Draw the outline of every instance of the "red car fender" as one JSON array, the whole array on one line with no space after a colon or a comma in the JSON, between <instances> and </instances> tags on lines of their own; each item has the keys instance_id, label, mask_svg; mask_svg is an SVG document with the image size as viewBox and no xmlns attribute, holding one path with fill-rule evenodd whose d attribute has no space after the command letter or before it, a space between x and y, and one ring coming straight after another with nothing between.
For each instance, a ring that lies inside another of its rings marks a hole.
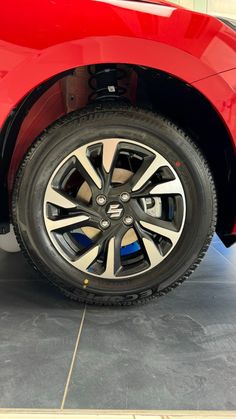
<instances>
[{"instance_id":1,"label":"red car fender","mask_svg":"<svg viewBox=\"0 0 236 419\"><path fill-rule=\"evenodd\" d=\"M232 144L236 155L236 69L233 69L226 72L196 82L192 85L207 98L211 103L220 116L223 120L226 127L228 129L229 135L232 141Z\"/></svg>"},{"instance_id":2,"label":"red car fender","mask_svg":"<svg viewBox=\"0 0 236 419\"><path fill-rule=\"evenodd\" d=\"M20 3L16 0L10 0L1 6L0 35L0 128L10 112L30 90L54 75L71 68L97 63L112 62L136 64L155 68L171 74L189 83L196 81L235 67L235 32L213 17L189 11L175 6L171 6L163 1L159 4L114 0L99 1L87 0L78 0L58 1L42 0L36 14L34 3L29 0ZM209 99L214 92L207 91Z\"/></svg>"}]
</instances>

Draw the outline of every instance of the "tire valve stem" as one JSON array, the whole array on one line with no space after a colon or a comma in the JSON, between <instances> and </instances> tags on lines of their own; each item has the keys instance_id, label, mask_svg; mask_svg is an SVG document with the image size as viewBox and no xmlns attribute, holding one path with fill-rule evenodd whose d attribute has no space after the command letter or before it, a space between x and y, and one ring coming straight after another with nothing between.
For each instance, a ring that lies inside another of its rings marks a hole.
<instances>
[{"instance_id":1,"label":"tire valve stem","mask_svg":"<svg viewBox=\"0 0 236 419\"><path fill-rule=\"evenodd\" d=\"M83 283L83 288L87 288L88 284L89 284L89 280L87 279L85 279Z\"/></svg>"}]
</instances>

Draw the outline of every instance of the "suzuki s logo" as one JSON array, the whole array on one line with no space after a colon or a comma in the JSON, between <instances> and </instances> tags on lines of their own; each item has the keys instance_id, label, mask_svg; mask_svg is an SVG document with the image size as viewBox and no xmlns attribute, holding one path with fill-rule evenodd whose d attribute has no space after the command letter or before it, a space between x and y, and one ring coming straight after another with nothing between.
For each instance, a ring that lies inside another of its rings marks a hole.
<instances>
[{"instance_id":1,"label":"suzuki s logo","mask_svg":"<svg viewBox=\"0 0 236 419\"><path fill-rule=\"evenodd\" d=\"M118 219L122 216L124 211L123 207L120 203L114 202L115 203L111 203L107 206L107 210L106 211L108 215L111 219Z\"/></svg>"}]
</instances>

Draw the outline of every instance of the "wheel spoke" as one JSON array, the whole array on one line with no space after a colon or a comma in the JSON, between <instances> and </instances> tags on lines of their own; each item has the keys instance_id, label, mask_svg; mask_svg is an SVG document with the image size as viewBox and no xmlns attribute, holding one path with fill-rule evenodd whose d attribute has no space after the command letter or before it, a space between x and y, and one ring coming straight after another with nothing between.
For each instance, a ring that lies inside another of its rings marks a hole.
<instances>
[{"instance_id":1,"label":"wheel spoke","mask_svg":"<svg viewBox=\"0 0 236 419\"><path fill-rule=\"evenodd\" d=\"M104 272L103 275L107 277L111 277L111 278L115 276L115 270L116 272L115 265L115 251L116 253L115 244L115 239L116 238L112 237L109 242L108 244L106 262L106 267Z\"/></svg>"},{"instance_id":2,"label":"wheel spoke","mask_svg":"<svg viewBox=\"0 0 236 419\"><path fill-rule=\"evenodd\" d=\"M175 245L177 242L180 236L180 233L172 230L171 229L162 227L157 225L157 223L151 223L140 220L140 222L141 226L150 231L154 233L160 234L159 235L167 238L171 241L172 245ZM161 222L166 224L166 226L170 226L172 224L169 222Z\"/></svg>"},{"instance_id":3,"label":"wheel spoke","mask_svg":"<svg viewBox=\"0 0 236 419\"><path fill-rule=\"evenodd\" d=\"M56 206L67 209L75 208L77 207L77 203L76 202L73 198L63 194L60 190L53 189L53 188L50 184L47 189L45 199L47 203L50 203Z\"/></svg>"},{"instance_id":4,"label":"wheel spoke","mask_svg":"<svg viewBox=\"0 0 236 419\"><path fill-rule=\"evenodd\" d=\"M98 189L102 189L102 183L101 179L92 164L88 157L87 153L88 149L87 145L81 147L77 150L74 153L74 154L78 161L80 167L78 168L81 170L82 174L87 182L90 184L95 184Z\"/></svg>"},{"instance_id":5,"label":"wheel spoke","mask_svg":"<svg viewBox=\"0 0 236 419\"><path fill-rule=\"evenodd\" d=\"M150 267L154 266L159 263L163 260L163 256L154 242L151 236L144 230L141 228L139 223L136 223L135 227L135 231L139 239L140 244L141 244L144 249L149 261L150 265Z\"/></svg>"},{"instance_id":6,"label":"wheel spoke","mask_svg":"<svg viewBox=\"0 0 236 419\"><path fill-rule=\"evenodd\" d=\"M163 257L152 239L148 239L144 237L142 240L150 263L151 267L154 266L159 263L163 260Z\"/></svg>"},{"instance_id":7,"label":"wheel spoke","mask_svg":"<svg viewBox=\"0 0 236 419\"><path fill-rule=\"evenodd\" d=\"M104 232L102 237L98 239L96 243L92 247L86 251L73 262L73 265L82 271L86 272L93 263L98 258L101 253L105 253L105 271L99 276L114 278L116 273L121 268L120 249L122 239L128 228L124 227L122 228L116 228L111 231Z\"/></svg>"},{"instance_id":8,"label":"wheel spoke","mask_svg":"<svg viewBox=\"0 0 236 419\"><path fill-rule=\"evenodd\" d=\"M163 166L166 166L166 160L161 156L160 155L156 155L154 159L149 157L145 158L143 163L138 171L135 176L135 179L137 179L136 183L133 185L132 190L134 192L142 188L149 180L155 173L155 172Z\"/></svg>"},{"instance_id":9,"label":"wheel spoke","mask_svg":"<svg viewBox=\"0 0 236 419\"><path fill-rule=\"evenodd\" d=\"M144 212L144 211L136 200L133 200L132 205L132 209L134 217L142 227L148 230L161 236L165 237L170 240L173 245L175 245L180 237L181 231L180 232L181 225L179 226L178 231L176 226L174 222L154 217Z\"/></svg>"},{"instance_id":10,"label":"wheel spoke","mask_svg":"<svg viewBox=\"0 0 236 419\"><path fill-rule=\"evenodd\" d=\"M106 267L104 272L102 276L111 278L115 277L117 272L121 269L121 259L120 252L122 239L124 235L124 234L127 230L127 228L121 228L119 232L112 237L110 239L107 245L106 258Z\"/></svg>"},{"instance_id":11,"label":"wheel spoke","mask_svg":"<svg viewBox=\"0 0 236 419\"><path fill-rule=\"evenodd\" d=\"M113 168L117 150L118 143L120 143L120 139L111 139L102 142L103 146L103 166L106 173L109 173Z\"/></svg>"},{"instance_id":12,"label":"wheel spoke","mask_svg":"<svg viewBox=\"0 0 236 419\"><path fill-rule=\"evenodd\" d=\"M97 258L100 251L100 245L95 245L87 251L75 261L71 263L73 264L73 266L80 270L84 272L86 272L90 266L96 259Z\"/></svg>"},{"instance_id":13,"label":"wheel spoke","mask_svg":"<svg viewBox=\"0 0 236 419\"><path fill-rule=\"evenodd\" d=\"M161 195L165 194L169 195L174 194L176 195L177 194L183 195L183 188L181 183L179 179L177 177L176 179L164 182L155 186L155 187L151 189L149 193L152 195Z\"/></svg>"},{"instance_id":14,"label":"wheel spoke","mask_svg":"<svg viewBox=\"0 0 236 419\"><path fill-rule=\"evenodd\" d=\"M100 218L98 213L96 210L96 209L89 205L84 204L80 202L77 204L78 214L76 210L76 215L85 215L89 216L90 220L94 222L95 224L99 224L101 218Z\"/></svg>"},{"instance_id":15,"label":"wheel spoke","mask_svg":"<svg viewBox=\"0 0 236 419\"><path fill-rule=\"evenodd\" d=\"M64 218L63 218L56 220L52 220L47 218L45 221L47 228L50 232L61 229L67 229L68 231L68 228L82 223L83 222L89 219L89 217L85 215L80 215L78 216L71 216Z\"/></svg>"}]
</instances>

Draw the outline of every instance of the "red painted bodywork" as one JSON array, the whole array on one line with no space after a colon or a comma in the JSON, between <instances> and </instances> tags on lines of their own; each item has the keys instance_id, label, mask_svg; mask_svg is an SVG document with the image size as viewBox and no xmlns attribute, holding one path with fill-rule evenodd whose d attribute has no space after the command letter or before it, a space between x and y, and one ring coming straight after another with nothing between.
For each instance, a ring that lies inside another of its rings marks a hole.
<instances>
[{"instance_id":1,"label":"red painted bodywork","mask_svg":"<svg viewBox=\"0 0 236 419\"><path fill-rule=\"evenodd\" d=\"M163 0L146 2L119 0L43 0L35 3L31 0L9 0L1 3L0 10L0 130L11 112L28 92L49 78L63 71L77 67L99 63L112 62L142 65L166 72L192 85L206 97L221 117L227 129L235 151L236 151L236 33L216 18L187 10ZM55 88L55 94L59 98L58 109L53 109L53 114L60 115L63 106L60 102L60 92ZM25 134L21 132L22 142Z\"/></svg>"}]
</instances>

